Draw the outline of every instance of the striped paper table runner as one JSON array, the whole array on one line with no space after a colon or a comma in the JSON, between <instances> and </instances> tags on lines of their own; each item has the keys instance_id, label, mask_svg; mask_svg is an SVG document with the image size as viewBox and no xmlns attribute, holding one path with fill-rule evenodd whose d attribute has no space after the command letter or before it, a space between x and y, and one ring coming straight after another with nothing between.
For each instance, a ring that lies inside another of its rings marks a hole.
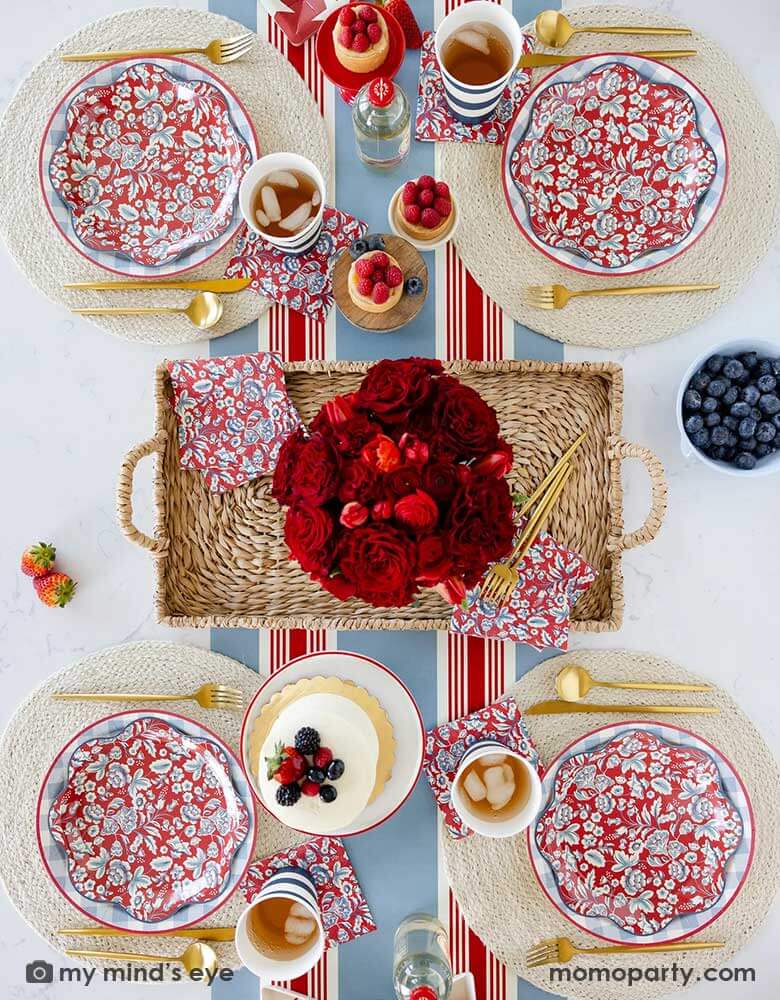
<instances>
[{"instance_id":1,"label":"striped paper table runner","mask_svg":"<svg viewBox=\"0 0 780 1000\"><path fill-rule=\"evenodd\" d=\"M379 828L346 843L380 930L348 945L341 954L332 949L309 975L291 983L289 988L318 1000L392 1000L392 935L401 918L414 909L437 913L449 930L454 970L471 970L476 979L478 1000L528 1000L545 994L507 972L467 926L444 877L438 850L438 816L423 777L402 810ZM563 347L518 325L485 295L463 265L451 244L427 257L431 291L416 321L394 334L366 334L352 326L334 309L323 323L274 306L260 321L210 343L211 355L225 355L270 348L289 360L322 359L368 360L415 355L484 360L520 358L562 359ZM540 655L529 648L446 634L406 632L261 632L244 629L214 629L211 634L211 649L230 655L263 674L275 671L291 658L314 650L343 648L369 655L389 665L412 690L428 727L481 706L499 696L510 682L537 663ZM356 157L350 111L318 69L312 39L302 47L293 47L256 0L209 0L209 9L240 21L276 46L296 68L315 97L329 129L334 158L331 196L339 207L366 219L370 231L387 231L386 208L392 192L404 180L427 172L438 176L436 144L413 142L409 159L387 174L364 167ZM214 1000L255 1000L259 995L258 981L243 969L231 982L213 986ZM428 30L462 0L411 0L422 31ZM412 102L416 101L418 53L409 53L397 80ZM538 0L504 0L522 24L546 5Z\"/></svg>"}]
</instances>

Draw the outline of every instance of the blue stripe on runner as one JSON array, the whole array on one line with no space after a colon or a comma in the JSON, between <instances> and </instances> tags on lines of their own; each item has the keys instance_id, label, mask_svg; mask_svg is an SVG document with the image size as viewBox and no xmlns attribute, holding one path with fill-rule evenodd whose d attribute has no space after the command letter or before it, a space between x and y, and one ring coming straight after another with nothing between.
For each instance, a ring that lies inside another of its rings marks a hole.
<instances>
[{"instance_id":1,"label":"blue stripe on runner","mask_svg":"<svg viewBox=\"0 0 780 1000\"><path fill-rule=\"evenodd\" d=\"M257 630L242 628L211 628L210 633L210 646L211 650L233 658L239 661L255 672L259 672L259 639ZM257 350L255 345L253 350Z\"/></svg>"}]
</instances>

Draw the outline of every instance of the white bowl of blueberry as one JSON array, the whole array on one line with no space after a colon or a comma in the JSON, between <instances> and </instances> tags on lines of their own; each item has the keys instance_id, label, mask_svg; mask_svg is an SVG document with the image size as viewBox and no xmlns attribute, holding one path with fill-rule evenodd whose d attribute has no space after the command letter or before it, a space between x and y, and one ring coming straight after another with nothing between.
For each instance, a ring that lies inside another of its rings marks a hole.
<instances>
[{"instance_id":1,"label":"white bowl of blueberry","mask_svg":"<svg viewBox=\"0 0 780 1000\"><path fill-rule=\"evenodd\" d=\"M780 470L780 343L741 340L727 343L699 357L690 367L682 380L677 399L677 415L683 455L694 455L705 464L730 475L747 476L767 475Z\"/></svg>"}]
</instances>

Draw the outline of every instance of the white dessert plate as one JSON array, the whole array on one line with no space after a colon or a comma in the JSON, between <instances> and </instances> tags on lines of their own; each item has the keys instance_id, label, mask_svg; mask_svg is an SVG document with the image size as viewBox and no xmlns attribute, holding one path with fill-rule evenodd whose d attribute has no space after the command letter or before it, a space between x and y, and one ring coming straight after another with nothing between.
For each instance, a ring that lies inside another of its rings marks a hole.
<instances>
[{"instance_id":1,"label":"white dessert plate","mask_svg":"<svg viewBox=\"0 0 780 1000\"><path fill-rule=\"evenodd\" d=\"M262 806L267 809L258 783L255 778L250 757L250 739L253 726L263 707L275 694L302 679L324 676L333 677L362 686L381 703L393 726L396 748L392 774L380 793L353 822L343 829L331 831L330 836L350 836L363 833L378 826L396 813L412 792L422 768L424 737L424 725L418 708L409 690L395 674L379 662L359 654L341 651L329 651L304 655L291 661L267 679L249 704L243 719L240 743L242 763L253 793ZM296 827L302 833L317 833Z\"/></svg>"}]
</instances>

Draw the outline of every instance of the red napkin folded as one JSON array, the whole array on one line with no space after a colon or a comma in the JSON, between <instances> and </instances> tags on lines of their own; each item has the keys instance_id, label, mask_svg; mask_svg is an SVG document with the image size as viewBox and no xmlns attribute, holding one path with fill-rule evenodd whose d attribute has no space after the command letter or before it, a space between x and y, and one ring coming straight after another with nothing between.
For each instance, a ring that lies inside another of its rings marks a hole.
<instances>
[{"instance_id":1,"label":"red napkin folded","mask_svg":"<svg viewBox=\"0 0 780 1000\"><path fill-rule=\"evenodd\" d=\"M268 12L293 45L301 45L317 30L331 8L338 5L339 0L260 0L261 4Z\"/></svg>"}]
</instances>

